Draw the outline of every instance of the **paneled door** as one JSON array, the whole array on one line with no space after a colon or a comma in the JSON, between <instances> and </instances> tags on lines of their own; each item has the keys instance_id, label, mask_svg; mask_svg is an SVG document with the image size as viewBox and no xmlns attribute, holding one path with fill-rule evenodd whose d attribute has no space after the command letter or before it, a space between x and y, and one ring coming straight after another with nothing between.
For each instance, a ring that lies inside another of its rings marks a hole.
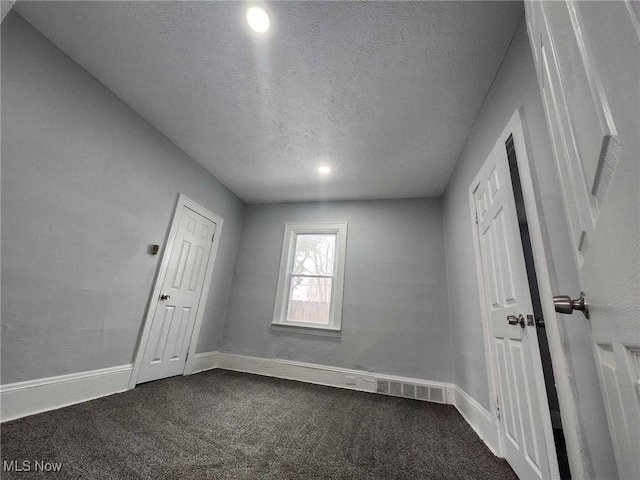
<instances>
[{"instance_id":1,"label":"paneled door","mask_svg":"<svg viewBox=\"0 0 640 480\"><path fill-rule=\"evenodd\" d=\"M492 354L497 376L495 381L499 395L499 414L501 421L501 439L504 456L518 476L523 479L544 479L555 478L559 475L536 329L534 325L533 309L509 168L506 145L503 140L499 139L471 187L471 191L476 217L476 237L481 259L483 301L489 318Z\"/></svg>"},{"instance_id":2,"label":"paneled door","mask_svg":"<svg viewBox=\"0 0 640 480\"><path fill-rule=\"evenodd\" d=\"M538 2L526 1L526 16L542 97L564 197L581 287L588 307L588 316L575 311L572 317L560 316L559 321L578 322L590 330L619 476L624 479L640 478L640 8L637 1L601 2ZM579 302L571 303L564 301L568 310L581 306ZM554 292L577 298L581 292Z\"/></svg>"},{"instance_id":3,"label":"paneled door","mask_svg":"<svg viewBox=\"0 0 640 480\"><path fill-rule=\"evenodd\" d=\"M195 212L187 206L182 206L177 234L173 243L167 268L159 295L155 300L155 311L136 383L140 383L182 374L184 370L200 297L202 293L206 270L214 239L216 227L214 222Z\"/></svg>"}]
</instances>

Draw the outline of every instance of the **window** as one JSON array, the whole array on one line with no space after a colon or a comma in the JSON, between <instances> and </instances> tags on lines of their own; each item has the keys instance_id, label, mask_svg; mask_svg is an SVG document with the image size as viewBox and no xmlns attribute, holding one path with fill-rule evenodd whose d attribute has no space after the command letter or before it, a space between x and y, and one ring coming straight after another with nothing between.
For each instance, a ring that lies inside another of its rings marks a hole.
<instances>
[{"instance_id":1,"label":"window","mask_svg":"<svg viewBox=\"0 0 640 480\"><path fill-rule=\"evenodd\" d=\"M341 329L347 223L321 223L317 224L297 223L286 224L284 236L274 313L272 324L275 328L282 328L310 333L329 334L338 335Z\"/></svg>"}]
</instances>

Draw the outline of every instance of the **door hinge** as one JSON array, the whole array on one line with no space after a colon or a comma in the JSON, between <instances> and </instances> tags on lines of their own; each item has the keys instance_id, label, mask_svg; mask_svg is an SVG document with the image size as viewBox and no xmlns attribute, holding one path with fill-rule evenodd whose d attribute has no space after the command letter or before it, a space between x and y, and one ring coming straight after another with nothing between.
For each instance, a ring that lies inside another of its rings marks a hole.
<instances>
[{"instance_id":1,"label":"door hinge","mask_svg":"<svg viewBox=\"0 0 640 480\"><path fill-rule=\"evenodd\" d=\"M479 224L478 215L476 211L475 216L475 224L477 225Z\"/></svg>"},{"instance_id":2,"label":"door hinge","mask_svg":"<svg viewBox=\"0 0 640 480\"><path fill-rule=\"evenodd\" d=\"M500 398L496 397L496 416L499 421L500 418L500 408L499 399Z\"/></svg>"},{"instance_id":3,"label":"door hinge","mask_svg":"<svg viewBox=\"0 0 640 480\"><path fill-rule=\"evenodd\" d=\"M212 235L211 241L213 242L214 241L215 233L213 234Z\"/></svg>"}]
</instances>

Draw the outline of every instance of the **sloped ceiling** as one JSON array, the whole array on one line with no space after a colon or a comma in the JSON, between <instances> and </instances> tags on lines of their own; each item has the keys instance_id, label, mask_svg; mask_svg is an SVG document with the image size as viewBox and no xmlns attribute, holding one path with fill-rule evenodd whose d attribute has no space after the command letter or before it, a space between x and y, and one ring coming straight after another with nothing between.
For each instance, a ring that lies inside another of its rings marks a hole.
<instances>
[{"instance_id":1,"label":"sloped ceiling","mask_svg":"<svg viewBox=\"0 0 640 480\"><path fill-rule=\"evenodd\" d=\"M275 2L262 5L271 17L271 30L263 36L249 30L244 18L248 2L208 2L19 1L14 8L32 25L248 203L314 200L417 197L441 195L522 13L520 2ZM319 164L330 164L334 171L325 177L316 172Z\"/></svg>"}]
</instances>

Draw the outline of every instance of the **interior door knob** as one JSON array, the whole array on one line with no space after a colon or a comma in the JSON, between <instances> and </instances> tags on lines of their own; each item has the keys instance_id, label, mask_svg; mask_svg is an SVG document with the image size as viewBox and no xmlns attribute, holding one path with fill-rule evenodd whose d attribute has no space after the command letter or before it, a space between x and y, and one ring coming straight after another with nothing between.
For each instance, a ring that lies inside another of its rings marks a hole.
<instances>
[{"instance_id":1,"label":"interior door knob","mask_svg":"<svg viewBox=\"0 0 640 480\"><path fill-rule=\"evenodd\" d=\"M166 300L170 299L170 295L166 294L162 294L160 297L161 300Z\"/></svg>"},{"instance_id":2,"label":"interior door knob","mask_svg":"<svg viewBox=\"0 0 640 480\"><path fill-rule=\"evenodd\" d=\"M589 318L588 304L582 292L580 298L573 300L567 295L562 295L554 296L553 299L556 312L566 314L572 314L574 310L582 311L586 318Z\"/></svg>"},{"instance_id":3,"label":"interior door knob","mask_svg":"<svg viewBox=\"0 0 640 480\"><path fill-rule=\"evenodd\" d=\"M520 325L521 328L525 328L525 320L524 315L520 314L516 317L515 315L511 315L507 316L507 320L509 325Z\"/></svg>"}]
</instances>

